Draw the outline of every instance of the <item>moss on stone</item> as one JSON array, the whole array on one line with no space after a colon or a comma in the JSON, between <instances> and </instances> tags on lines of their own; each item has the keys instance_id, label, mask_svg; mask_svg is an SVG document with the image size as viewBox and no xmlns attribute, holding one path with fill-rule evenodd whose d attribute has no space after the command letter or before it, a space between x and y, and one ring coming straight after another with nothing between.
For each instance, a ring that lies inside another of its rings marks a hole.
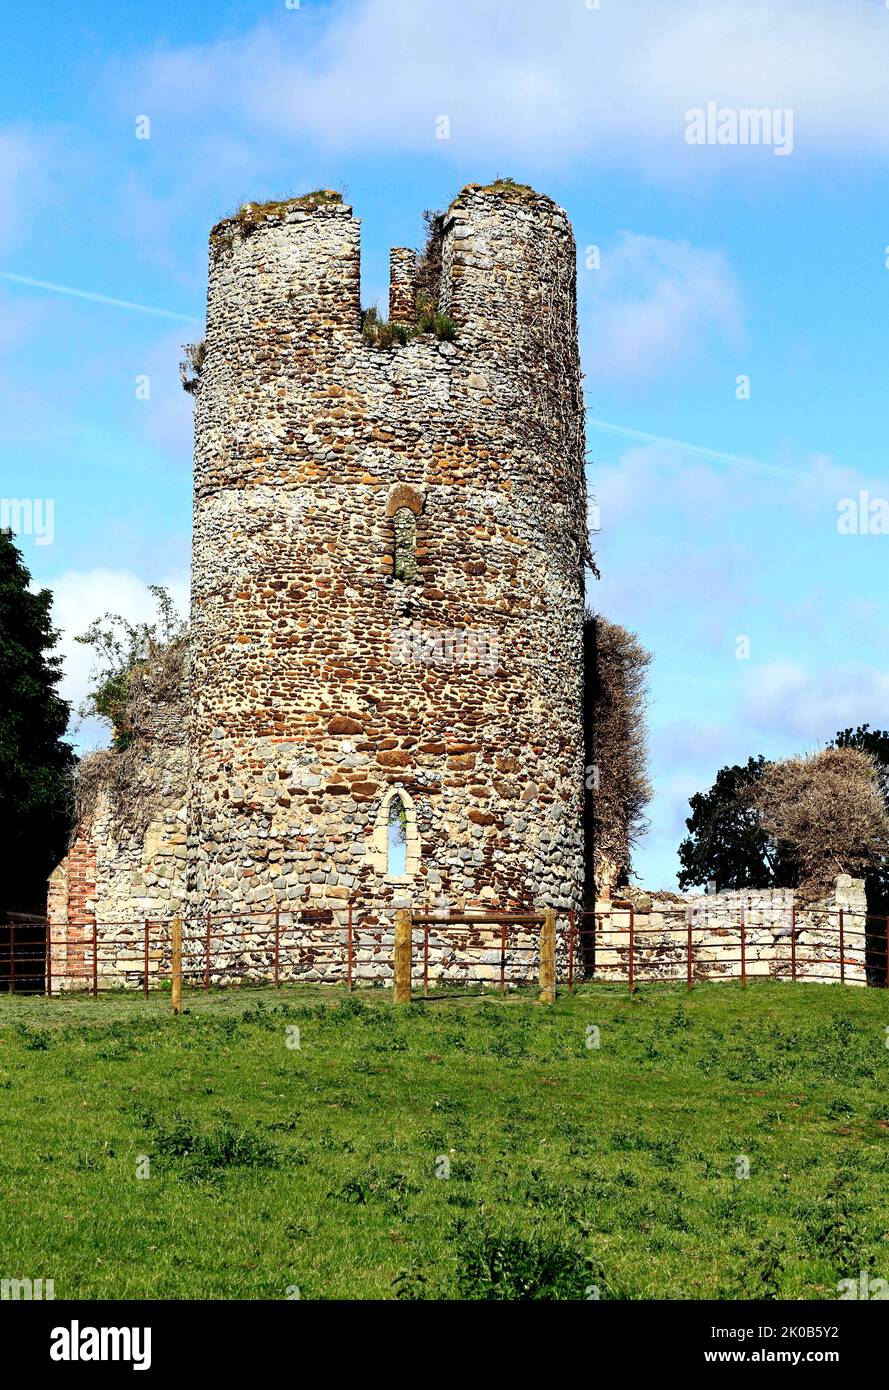
<instances>
[{"instance_id":1,"label":"moss on stone","mask_svg":"<svg viewBox=\"0 0 889 1390\"><path fill-rule=\"evenodd\" d=\"M252 202L245 203L236 213L223 219L214 226L210 235L211 245L223 245L230 247L234 235L239 231L244 235L249 235L264 223L271 220L281 222L293 210L312 211L324 206L343 205L343 196L339 191L328 189L317 189L298 196L279 200L270 200L262 203Z\"/></svg>"},{"instance_id":2,"label":"moss on stone","mask_svg":"<svg viewBox=\"0 0 889 1390\"><path fill-rule=\"evenodd\" d=\"M468 184L461 192L477 192L492 193L509 201L520 202L532 201L542 197L531 186L519 183L510 178L499 178L488 184Z\"/></svg>"}]
</instances>

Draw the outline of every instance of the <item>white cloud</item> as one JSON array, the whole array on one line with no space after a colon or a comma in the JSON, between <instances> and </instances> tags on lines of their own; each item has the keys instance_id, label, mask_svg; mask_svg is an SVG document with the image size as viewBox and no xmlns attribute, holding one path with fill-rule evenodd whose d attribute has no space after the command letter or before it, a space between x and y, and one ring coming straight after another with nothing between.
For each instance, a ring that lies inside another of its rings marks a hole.
<instances>
[{"instance_id":1,"label":"white cloud","mask_svg":"<svg viewBox=\"0 0 889 1390\"><path fill-rule=\"evenodd\" d=\"M809 672L791 662L775 662L749 673L750 687L740 704L740 718L754 729L775 737L794 738L802 745L820 746L841 728L866 722L874 726L886 723L886 712L889 707L889 672L864 663L847 663Z\"/></svg>"},{"instance_id":2,"label":"white cloud","mask_svg":"<svg viewBox=\"0 0 889 1390\"><path fill-rule=\"evenodd\" d=\"M603 248L601 270L588 272L581 282L582 323L585 370L598 382L656 375L683 370L689 362L711 349L713 336L740 343L742 320L739 288L722 251L697 248L686 242L624 232L613 249Z\"/></svg>"},{"instance_id":3,"label":"white cloud","mask_svg":"<svg viewBox=\"0 0 889 1390\"><path fill-rule=\"evenodd\" d=\"M57 134L46 130L37 130L19 124L0 128L0 252L4 253L16 248L26 240L36 221L45 213L48 206L59 194L60 161Z\"/></svg>"},{"instance_id":4,"label":"white cloud","mask_svg":"<svg viewBox=\"0 0 889 1390\"><path fill-rule=\"evenodd\" d=\"M237 123L281 142L304 136L334 148L410 149L516 158L551 167L582 153L594 161L630 157L669 178L681 164L690 173L774 160L767 150L732 147L689 148L685 143L685 112L712 99L725 106L794 108L796 151L849 155L889 150L889 125L885 118L885 75L889 62L889 17L877 3L836 5L835 0L752 0L731 6L722 0L622 0L591 11L579 0L449 0L357 0L322 17L284 9L246 32L202 45L159 49L120 76L127 107L151 113L156 125L187 117L191 139L203 128ZM434 121L442 113L451 117L451 142L434 140Z\"/></svg>"},{"instance_id":5,"label":"white cloud","mask_svg":"<svg viewBox=\"0 0 889 1390\"><path fill-rule=\"evenodd\" d=\"M109 612L121 615L132 622L151 621L156 617L155 603L145 581L133 572L96 568L88 571L69 571L48 584L53 594L52 622L62 635L56 652L63 657L63 678L60 684L60 694L71 702L74 714L85 699L94 665L94 657L90 648L74 640L85 631L93 620ZM189 582L186 576L174 575L164 581L181 613L188 613ZM82 748L94 746L107 741L107 735L96 721L90 720L78 729L75 742Z\"/></svg>"}]
</instances>

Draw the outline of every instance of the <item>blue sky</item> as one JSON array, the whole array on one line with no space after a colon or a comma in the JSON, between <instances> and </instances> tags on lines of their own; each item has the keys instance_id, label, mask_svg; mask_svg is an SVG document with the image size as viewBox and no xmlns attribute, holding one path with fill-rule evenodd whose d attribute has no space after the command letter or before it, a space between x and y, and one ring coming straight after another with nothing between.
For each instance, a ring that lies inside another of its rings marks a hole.
<instances>
[{"instance_id":1,"label":"blue sky","mask_svg":"<svg viewBox=\"0 0 889 1390\"><path fill-rule=\"evenodd\" d=\"M389 246L419 243L422 208L444 206L463 183L507 175L533 184L566 206L576 231L591 487L601 523L594 542L603 576L590 598L602 613L635 629L654 656L651 672L652 829L637 855L637 876L650 888L673 884L687 798L728 762L814 749L850 721L889 726L888 534L840 534L837 509L846 498L888 499L887 294L889 290L889 8L880 0L600 1L598 9L582 0L355 0L143 6L50 3L6 16L0 88L0 495L54 500L53 544L19 538L36 581L54 588L67 663L65 693L80 700L89 660L71 638L106 608L147 615L146 583L167 582L184 602L189 564L191 405L178 383L180 344L201 336L209 226L245 200L343 185L362 222L364 298L385 308ZM766 108L793 112L793 151L783 156L767 145L688 145L686 115L714 100L721 109ZM77 298L8 277L67 286L101 298ZM440 115L450 118L450 139L435 138ZM150 118L150 139L136 139L138 117ZM148 376L150 399L137 399L137 378ZM750 377L749 399L737 399L738 377ZM78 736L85 747L101 736L88 726ZM738 638L749 638L749 658L738 659ZM102 303L102 296L161 313Z\"/></svg>"}]
</instances>

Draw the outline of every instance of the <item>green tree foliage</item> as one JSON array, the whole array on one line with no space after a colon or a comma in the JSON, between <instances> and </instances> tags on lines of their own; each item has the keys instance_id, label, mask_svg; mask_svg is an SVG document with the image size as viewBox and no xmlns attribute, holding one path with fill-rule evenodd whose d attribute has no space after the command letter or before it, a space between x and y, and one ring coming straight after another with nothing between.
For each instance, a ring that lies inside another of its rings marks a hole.
<instances>
[{"instance_id":1,"label":"green tree foliage","mask_svg":"<svg viewBox=\"0 0 889 1390\"><path fill-rule=\"evenodd\" d=\"M763 756L749 759L746 766L723 767L709 791L695 794L690 800L692 815L685 822L690 833L679 847L681 889L687 889L715 882L718 888L798 886L801 873L790 846L776 844L763 827L754 797L769 764ZM828 747L857 749L873 756L878 766L880 790L889 809L889 731L871 728L869 723L839 731ZM889 913L889 863L876 861L865 879L870 911Z\"/></svg>"},{"instance_id":2,"label":"green tree foliage","mask_svg":"<svg viewBox=\"0 0 889 1390\"><path fill-rule=\"evenodd\" d=\"M184 643L187 625L178 613L167 588L150 584L149 589L155 598L157 613L155 621L134 623L118 614L107 613L101 618L94 620L86 631L74 640L93 648L96 661L87 698L80 711L82 717L96 716L111 725L113 747L122 752L132 743L136 733L133 723L131 688L134 671L145 664L161 665L165 654Z\"/></svg>"},{"instance_id":3,"label":"green tree foliage","mask_svg":"<svg viewBox=\"0 0 889 1390\"><path fill-rule=\"evenodd\" d=\"M0 915L8 909L39 910L45 903L46 878L63 855L70 830L71 776L76 760L71 746L63 740L71 709L56 691L61 675L61 658L52 654L59 638L51 623L52 596L49 590L31 591L30 576L10 532L0 532L0 796Z\"/></svg>"},{"instance_id":4,"label":"green tree foliage","mask_svg":"<svg viewBox=\"0 0 889 1390\"><path fill-rule=\"evenodd\" d=\"M764 757L749 758L747 764L722 767L711 789L690 797L691 816L685 821L689 834L679 847L679 858L682 866L678 882L683 890L715 882L718 890L745 887L796 886L798 872L791 856L777 847L762 828L750 797L768 765Z\"/></svg>"}]
</instances>

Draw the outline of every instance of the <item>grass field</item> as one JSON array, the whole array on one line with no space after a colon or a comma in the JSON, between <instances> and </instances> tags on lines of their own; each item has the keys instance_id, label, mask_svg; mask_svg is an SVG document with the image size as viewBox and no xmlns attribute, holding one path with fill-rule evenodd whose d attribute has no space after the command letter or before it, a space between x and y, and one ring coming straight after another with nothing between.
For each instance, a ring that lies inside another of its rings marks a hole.
<instances>
[{"instance_id":1,"label":"grass field","mask_svg":"<svg viewBox=\"0 0 889 1390\"><path fill-rule=\"evenodd\" d=\"M290 1298L523 1298L682 1298L836 1298L838 1280L861 1273L889 1279L889 993L872 990L762 982L743 992L735 985L643 987L632 1000L608 987L587 986L548 1009L528 997L453 997L396 1008L380 993L297 987L185 995L185 1014L172 1018L168 996L52 1000L0 996L0 1278L54 1278L56 1298Z\"/></svg>"}]
</instances>

